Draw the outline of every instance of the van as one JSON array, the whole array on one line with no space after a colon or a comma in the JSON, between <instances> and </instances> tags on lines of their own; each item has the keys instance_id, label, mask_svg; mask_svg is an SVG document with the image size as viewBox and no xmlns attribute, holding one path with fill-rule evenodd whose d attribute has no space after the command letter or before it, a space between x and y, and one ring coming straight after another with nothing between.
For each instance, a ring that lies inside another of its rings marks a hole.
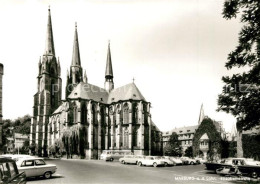
<instances>
[{"instance_id":1,"label":"van","mask_svg":"<svg viewBox=\"0 0 260 184\"><path fill-rule=\"evenodd\" d=\"M117 160L118 162L118 160L126 155L132 155L133 153L129 150L125 151L119 150L104 150L100 156L100 159L106 161L112 161Z\"/></svg>"}]
</instances>

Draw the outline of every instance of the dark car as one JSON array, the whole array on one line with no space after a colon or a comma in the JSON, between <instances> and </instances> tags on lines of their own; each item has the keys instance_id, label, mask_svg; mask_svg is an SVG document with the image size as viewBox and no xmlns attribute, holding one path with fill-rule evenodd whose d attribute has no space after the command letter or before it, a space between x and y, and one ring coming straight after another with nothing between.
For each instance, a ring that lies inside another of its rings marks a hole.
<instances>
[{"instance_id":1,"label":"dark car","mask_svg":"<svg viewBox=\"0 0 260 184\"><path fill-rule=\"evenodd\" d=\"M26 176L24 172L20 173L19 172L17 168L17 166L15 161L9 158L0 157L0 184L26 184Z\"/></svg>"}]
</instances>

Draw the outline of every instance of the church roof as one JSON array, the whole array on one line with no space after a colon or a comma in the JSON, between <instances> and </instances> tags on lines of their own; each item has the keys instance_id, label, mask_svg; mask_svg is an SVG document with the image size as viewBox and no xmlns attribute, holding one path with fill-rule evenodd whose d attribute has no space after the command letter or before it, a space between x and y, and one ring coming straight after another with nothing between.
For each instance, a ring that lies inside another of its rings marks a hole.
<instances>
[{"instance_id":1,"label":"church roof","mask_svg":"<svg viewBox=\"0 0 260 184\"><path fill-rule=\"evenodd\" d=\"M108 99L108 103L116 102L121 101L133 99L131 100L141 100L146 101L145 99L135 84L136 83L131 83L126 85L112 90L109 95Z\"/></svg>"},{"instance_id":2,"label":"church roof","mask_svg":"<svg viewBox=\"0 0 260 184\"><path fill-rule=\"evenodd\" d=\"M141 100L146 101L145 99L137 87L134 83L131 83L121 87L114 89L109 93L104 89L89 83L80 82L74 89L68 97L70 99L75 99L79 98L84 99L88 99L103 103L109 104L115 102L128 100L132 99L133 100Z\"/></svg>"},{"instance_id":3,"label":"church roof","mask_svg":"<svg viewBox=\"0 0 260 184\"><path fill-rule=\"evenodd\" d=\"M81 82L74 88L74 89L68 97L70 99L75 99L79 98L84 99L88 99L103 103L107 103L108 96L108 92L104 89L99 87L92 84Z\"/></svg>"}]
</instances>

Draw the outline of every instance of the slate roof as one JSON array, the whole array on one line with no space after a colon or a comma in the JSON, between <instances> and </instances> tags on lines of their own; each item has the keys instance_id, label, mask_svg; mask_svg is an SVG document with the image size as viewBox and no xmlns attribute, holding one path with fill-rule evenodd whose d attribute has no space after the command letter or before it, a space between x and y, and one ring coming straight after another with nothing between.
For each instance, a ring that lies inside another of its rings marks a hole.
<instances>
[{"instance_id":1,"label":"slate roof","mask_svg":"<svg viewBox=\"0 0 260 184\"><path fill-rule=\"evenodd\" d=\"M136 83L130 83L126 85L112 90L109 95L107 104L108 103L109 104L113 102L123 101L126 100L131 100L129 99L136 100L141 100L146 101L146 100L141 93L135 84Z\"/></svg>"},{"instance_id":2,"label":"slate roof","mask_svg":"<svg viewBox=\"0 0 260 184\"><path fill-rule=\"evenodd\" d=\"M74 89L68 97L70 99L75 99L79 98L84 99L88 99L96 101L102 103L109 104L115 102L128 100L132 99L133 100L141 100L146 101L145 99L137 87L134 83L131 83L121 87L114 89L109 93L104 89L94 85L88 83L80 82Z\"/></svg>"},{"instance_id":3,"label":"slate roof","mask_svg":"<svg viewBox=\"0 0 260 184\"><path fill-rule=\"evenodd\" d=\"M108 96L108 92L104 89L99 87L92 84L81 82L74 88L74 89L68 97L70 99L75 99L79 98L84 99L90 99L99 102L103 103L107 103Z\"/></svg>"},{"instance_id":4,"label":"slate roof","mask_svg":"<svg viewBox=\"0 0 260 184\"><path fill-rule=\"evenodd\" d=\"M194 125L196 126L188 126L177 128L172 129L172 130L167 132L163 132L163 134L164 136L169 135L173 134L172 133L172 132L176 132L178 134L184 134L191 133L195 133L195 129L198 129L198 125Z\"/></svg>"}]
</instances>

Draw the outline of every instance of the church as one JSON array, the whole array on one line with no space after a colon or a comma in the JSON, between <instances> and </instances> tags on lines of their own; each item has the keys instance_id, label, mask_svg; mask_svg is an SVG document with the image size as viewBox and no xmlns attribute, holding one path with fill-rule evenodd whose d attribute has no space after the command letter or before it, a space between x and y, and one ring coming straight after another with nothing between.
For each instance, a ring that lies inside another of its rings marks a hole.
<instances>
[{"instance_id":1,"label":"church","mask_svg":"<svg viewBox=\"0 0 260 184\"><path fill-rule=\"evenodd\" d=\"M162 154L162 134L152 120L150 111L151 103L146 100L137 87L134 82L130 83L118 88L114 88L112 60L111 57L110 42L108 46L105 73L105 77L104 88L88 83L88 78L81 65L79 43L77 29L77 25L75 25L75 31L71 65L67 75L65 90L65 99L62 100L61 62L56 58L53 38L53 34L50 8L48 14L46 45L44 52L38 63L37 92L34 96L33 115L31 122L30 145L32 151L40 156L47 156L51 154L51 148L57 148L62 143L64 152L72 158L98 159L104 150L119 150L123 152L128 152L139 155L158 155Z\"/></svg>"}]
</instances>

